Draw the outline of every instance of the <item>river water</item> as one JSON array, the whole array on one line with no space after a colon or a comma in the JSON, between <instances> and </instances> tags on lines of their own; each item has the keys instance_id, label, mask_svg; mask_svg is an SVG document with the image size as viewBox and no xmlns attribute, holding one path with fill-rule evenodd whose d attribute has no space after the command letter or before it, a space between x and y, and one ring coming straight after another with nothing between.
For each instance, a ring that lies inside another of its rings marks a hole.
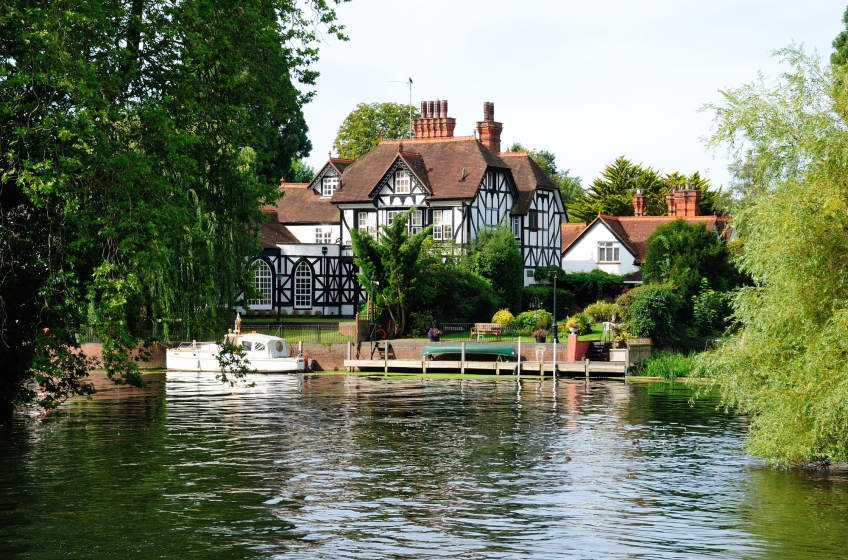
<instances>
[{"instance_id":1,"label":"river water","mask_svg":"<svg viewBox=\"0 0 848 560\"><path fill-rule=\"evenodd\" d=\"M439 378L330 375L251 377L256 386L224 387L207 374L154 374L146 391L106 386L93 401L74 402L52 416L23 415L0 430L0 558L587 558L733 558L848 558L848 477L776 472L744 453L745 420L717 409L715 397L689 403L691 389L681 384L637 382L492 378Z\"/></svg>"}]
</instances>

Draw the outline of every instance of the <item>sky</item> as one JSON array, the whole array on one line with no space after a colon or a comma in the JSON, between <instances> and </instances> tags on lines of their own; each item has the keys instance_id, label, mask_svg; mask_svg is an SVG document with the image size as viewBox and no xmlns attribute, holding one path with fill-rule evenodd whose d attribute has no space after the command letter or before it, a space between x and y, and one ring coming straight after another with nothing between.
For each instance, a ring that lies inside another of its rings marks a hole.
<instances>
[{"instance_id":1,"label":"sky","mask_svg":"<svg viewBox=\"0 0 848 560\"><path fill-rule=\"evenodd\" d=\"M413 80L412 101L417 108L422 100L448 99L450 116L457 119L455 135L471 135L487 100L495 104L495 120L503 123L502 149L517 141L531 149L545 149L555 154L557 167L581 178L585 187L620 155L664 173L700 171L715 187L728 184L728 154L706 149L703 138L711 133L713 113L698 111L706 102L721 103L720 89L735 88L755 80L759 71L772 80L788 68L770 53L794 42L829 58L832 41L844 27L845 1L669 0L596 0L592 1L492 0L354 0L335 9L351 41L343 43L328 35L321 46L315 99L303 108L314 150L306 162L317 169L326 161L341 122L360 102L409 102L409 87L396 81Z\"/></svg>"}]
</instances>

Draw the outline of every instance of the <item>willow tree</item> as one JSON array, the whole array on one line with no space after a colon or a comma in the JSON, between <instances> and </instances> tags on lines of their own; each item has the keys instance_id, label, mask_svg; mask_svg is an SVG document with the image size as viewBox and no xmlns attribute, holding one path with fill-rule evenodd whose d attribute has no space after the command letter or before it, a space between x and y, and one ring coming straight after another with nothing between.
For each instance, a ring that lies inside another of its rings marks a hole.
<instances>
[{"instance_id":1,"label":"willow tree","mask_svg":"<svg viewBox=\"0 0 848 560\"><path fill-rule=\"evenodd\" d=\"M823 64L820 59L794 46L776 52L791 68L773 85L761 79L740 88L723 91L724 102L706 107L715 113L715 132L709 141L712 147L726 146L741 159L751 148L758 156L756 162L761 183L760 193L734 217L734 225L743 237L744 247L738 264L755 280L755 285L737 290L733 304L740 328L720 349L703 357L704 371L720 384L725 404L751 417L749 450L784 465L823 460L848 461L848 213L848 68Z\"/></svg>"},{"instance_id":2,"label":"willow tree","mask_svg":"<svg viewBox=\"0 0 848 560\"><path fill-rule=\"evenodd\" d=\"M126 2L80 1L44 3L4 2L0 15L0 243L0 404L5 411L36 396L24 383L32 375L49 393L42 403L49 406L66 396L91 390L84 380L90 366L77 351L83 330L91 328L103 342L107 373L120 382L143 384L130 351L148 337L152 320L220 328L223 314L232 307L234 295L250 288L248 258L257 251L256 229L262 218L259 207L277 197L273 182L260 180L257 170L272 163L287 125L300 130L301 105L311 98L294 84L314 84L317 34L322 28L343 38L327 0L253 0L236 3L217 0L130 0Z\"/></svg>"}]
</instances>

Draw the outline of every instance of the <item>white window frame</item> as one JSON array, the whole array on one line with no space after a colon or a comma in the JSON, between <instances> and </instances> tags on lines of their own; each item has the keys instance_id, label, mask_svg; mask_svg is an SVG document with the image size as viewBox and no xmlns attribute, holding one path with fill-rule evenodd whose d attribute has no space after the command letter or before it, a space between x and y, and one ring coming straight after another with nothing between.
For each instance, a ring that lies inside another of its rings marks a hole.
<instances>
[{"instance_id":1,"label":"white window frame","mask_svg":"<svg viewBox=\"0 0 848 560\"><path fill-rule=\"evenodd\" d=\"M405 170L398 170L395 172L394 185L394 194L410 194L411 190L411 178L409 172Z\"/></svg>"},{"instance_id":2,"label":"white window frame","mask_svg":"<svg viewBox=\"0 0 848 560\"><path fill-rule=\"evenodd\" d=\"M453 239L452 217L453 213L453 209L446 209L444 210L433 210L433 239L437 241L448 241Z\"/></svg>"},{"instance_id":3,"label":"white window frame","mask_svg":"<svg viewBox=\"0 0 848 560\"><path fill-rule=\"evenodd\" d=\"M339 177L324 177L322 180L322 197L327 198L331 197L338 186L339 182Z\"/></svg>"},{"instance_id":4,"label":"white window frame","mask_svg":"<svg viewBox=\"0 0 848 560\"><path fill-rule=\"evenodd\" d=\"M250 301L250 306L261 305L272 305L273 281L273 272L268 264L261 259L253 262L258 264L254 271L254 287L262 294L260 299Z\"/></svg>"},{"instance_id":5,"label":"white window frame","mask_svg":"<svg viewBox=\"0 0 848 560\"><path fill-rule=\"evenodd\" d=\"M305 261L301 261L295 269L294 296L294 308L312 308L312 303L313 275L310 265Z\"/></svg>"},{"instance_id":6,"label":"white window frame","mask_svg":"<svg viewBox=\"0 0 848 560\"><path fill-rule=\"evenodd\" d=\"M327 228L317 227L315 230L315 244L332 244L332 229L328 227Z\"/></svg>"},{"instance_id":7,"label":"white window frame","mask_svg":"<svg viewBox=\"0 0 848 560\"><path fill-rule=\"evenodd\" d=\"M396 210L390 210L386 212L387 222L387 227L392 227L394 220L402 211Z\"/></svg>"},{"instance_id":8,"label":"white window frame","mask_svg":"<svg viewBox=\"0 0 848 560\"><path fill-rule=\"evenodd\" d=\"M620 244L616 242L604 241L598 241L598 263L620 263Z\"/></svg>"},{"instance_id":9,"label":"white window frame","mask_svg":"<svg viewBox=\"0 0 848 560\"><path fill-rule=\"evenodd\" d=\"M408 229L410 234L413 235L420 232L423 226L423 213L421 210L417 210L412 213L408 222Z\"/></svg>"},{"instance_id":10,"label":"white window frame","mask_svg":"<svg viewBox=\"0 0 848 560\"><path fill-rule=\"evenodd\" d=\"M374 238L376 238L377 233L376 220L376 212L359 212L358 217L357 228L359 231L366 232Z\"/></svg>"},{"instance_id":11,"label":"white window frame","mask_svg":"<svg viewBox=\"0 0 848 560\"><path fill-rule=\"evenodd\" d=\"M512 216L512 230L515 238L520 238L521 226L521 216Z\"/></svg>"}]
</instances>

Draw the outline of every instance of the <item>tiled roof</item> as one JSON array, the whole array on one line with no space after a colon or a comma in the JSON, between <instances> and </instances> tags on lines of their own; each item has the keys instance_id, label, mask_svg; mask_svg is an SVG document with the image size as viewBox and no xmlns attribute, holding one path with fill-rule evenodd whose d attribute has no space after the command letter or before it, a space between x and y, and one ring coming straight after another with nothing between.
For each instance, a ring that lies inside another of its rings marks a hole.
<instances>
[{"instance_id":1,"label":"tiled roof","mask_svg":"<svg viewBox=\"0 0 848 560\"><path fill-rule=\"evenodd\" d=\"M532 159L526 151L520 152L508 152L497 154L511 168L514 179L519 192L519 196L512 210L518 214L526 214L530 207L535 189L540 188L554 190L558 190L558 186Z\"/></svg>"},{"instance_id":2,"label":"tiled roof","mask_svg":"<svg viewBox=\"0 0 848 560\"><path fill-rule=\"evenodd\" d=\"M326 224L339 222L339 210L330 203L330 198L323 198L313 191L307 188L308 183L283 183L278 189L285 192L283 198L276 203L277 222L284 224Z\"/></svg>"},{"instance_id":3,"label":"tiled roof","mask_svg":"<svg viewBox=\"0 0 848 560\"><path fill-rule=\"evenodd\" d=\"M577 223L561 223L561 246L563 253L569 245L586 229L587 225L584 221Z\"/></svg>"},{"instance_id":4,"label":"tiled roof","mask_svg":"<svg viewBox=\"0 0 848 560\"><path fill-rule=\"evenodd\" d=\"M599 214L597 218L587 226L586 224L562 224L562 249L563 253L581 237L583 233L598 221L602 222L629 251L635 255L634 264L643 265L647 250L646 241L659 225L671 222L681 218L668 216L611 216ZM718 230L721 235L726 236L729 232L728 224L732 218L712 216L695 216L682 218L689 223L704 223L708 230ZM566 237L566 228L569 228L568 241ZM582 226L582 230L577 227L571 228L571 226Z\"/></svg>"},{"instance_id":5,"label":"tiled roof","mask_svg":"<svg viewBox=\"0 0 848 560\"><path fill-rule=\"evenodd\" d=\"M337 158L329 158L329 163L340 173L338 174L343 174L345 169L356 160L349 159Z\"/></svg>"},{"instance_id":6,"label":"tiled roof","mask_svg":"<svg viewBox=\"0 0 848 560\"><path fill-rule=\"evenodd\" d=\"M491 167L507 169L508 165L474 138L474 136L424 139L382 140L380 144L362 158L347 166L342 177L340 186L332 198L333 203L369 201L369 195L398 156L402 156L416 175L426 173L426 180L433 200L465 198L473 198L487 168ZM464 168L467 176L463 179L462 174Z\"/></svg>"},{"instance_id":7,"label":"tiled roof","mask_svg":"<svg viewBox=\"0 0 848 560\"><path fill-rule=\"evenodd\" d=\"M261 225L259 235L261 245L263 249L276 248L278 243L300 243L297 239L284 225L273 222L269 222Z\"/></svg>"}]
</instances>

